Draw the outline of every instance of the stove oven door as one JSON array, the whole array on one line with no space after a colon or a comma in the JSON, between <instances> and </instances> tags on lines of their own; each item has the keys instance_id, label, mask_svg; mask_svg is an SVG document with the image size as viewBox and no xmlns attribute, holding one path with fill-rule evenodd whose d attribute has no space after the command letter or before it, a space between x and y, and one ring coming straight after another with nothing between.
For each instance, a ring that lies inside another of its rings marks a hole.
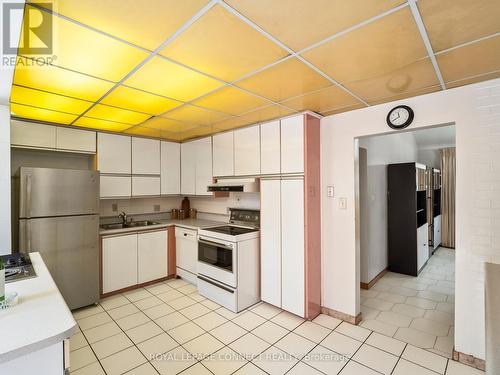
<instances>
[{"instance_id":1,"label":"stove oven door","mask_svg":"<svg viewBox=\"0 0 500 375\"><path fill-rule=\"evenodd\" d=\"M235 288L237 287L237 257L236 244L234 243L206 237L200 236L198 240L198 273Z\"/></svg>"}]
</instances>

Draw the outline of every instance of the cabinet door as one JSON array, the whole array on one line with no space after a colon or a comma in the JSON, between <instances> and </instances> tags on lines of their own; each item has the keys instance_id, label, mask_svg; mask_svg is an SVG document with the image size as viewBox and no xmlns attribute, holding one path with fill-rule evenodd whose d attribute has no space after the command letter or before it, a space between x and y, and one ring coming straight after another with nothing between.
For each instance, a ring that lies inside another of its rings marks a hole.
<instances>
[{"instance_id":1,"label":"cabinet door","mask_svg":"<svg viewBox=\"0 0 500 375\"><path fill-rule=\"evenodd\" d=\"M11 120L11 144L14 146L18 146L38 148L49 148L56 149L56 128L57 127L26 122L15 120Z\"/></svg>"},{"instance_id":2,"label":"cabinet door","mask_svg":"<svg viewBox=\"0 0 500 375\"><path fill-rule=\"evenodd\" d=\"M280 121L278 120L261 125L260 134L261 169L261 174L279 174L281 170L281 155L280 132Z\"/></svg>"},{"instance_id":3,"label":"cabinet door","mask_svg":"<svg viewBox=\"0 0 500 375\"><path fill-rule=\"evenodd\" d=\"M417 229L417 273L421 269L429 258L428 239L428 225L426 224Z\"/></svg>"},{"instance_id":4,"label":"cabinet door","mask_svg":"<svg viewBox=\"0 0 500 375\"><path fill-rule=\"evenodd\" d=\"M180 194L180 144L171 142L161 142L161 195L176 194Z\"/></svg>"},{"instance_id":5,"label":"cabinet door","mask_svg":"<svg viewBox=\"0 0 500 375\"><path fill-rule=\"evenodd\" d=\"M160 174L160 141L149 139L132 137L132 174Z\"/></svg>"},{"instance_id":6,"label":"cabinet door","mask_svg":"<svg viewBox=\"0 0 500 375\"><path fill-rule=\"evenodd\" d=\"M261 236L261 296L262 300L276 306L281 307L281 264L282 260L281 239L281 180L263 180L261 182L261 222L260 226Z\"/></svg>"},{"instance_id":7,"label":"cabinet door","mask_svg":"<svg viewBox=\"0 0 500 375\"><path fill-rule=\"evenodd\" d=\"M303 115L298 116L292 117L281 120L281 173L304 173L304 124Z\"/></svg>"},{"instance_id":8,"label":"cabinet door","mask_svg":"<svg viewBox=\"0 0 500 375\"><path fill-rule=\"evenodd\" d=\"M70 128L56 127L56 149L77 151L81 152L90 153L96 153L96 132L90 131L81 130Z\"/></svg>"},{"instance_id":9,"label":"cabinet door","mask_svg":"<svg viewBox=\"0 0 500 375\"><path fill-rule=\"evenodd\" d=\"M150 176L152 177L144 176L132 176L132 196L159 196L161 188L160 187L160 177Z\"/></svg>"},{"instance_id":10,"label":"cabinet door","mask_svg":"<svg viewBox=\"0 0 500 375\"><path fill-rule=\"evenodd\" d=\"M261 171L260 158L260 126L254 126L234 131L234 163L235 175L259 175Z\"/></svg>"},{"instance_id":11,"label":"cabinet door","mask_svg":"<svg viewBox=\"0 0 500 375\"><path fill-rule=\"evenodd\" d=\"M213 176L234 176L234 134L231 130L230 132L221 133L213 136Z\"/></svg>"},{"instance_id":12,"label":"cabinet door","mask_svg":"<svg viewBox=\"0 0 500 375\"><path fill-rule=\"evenodd\" d=\"M438 215L438 216L434 218L434 249L436 249L440 246L441 242L441 215Z\"/></svg>"},{"instance_id":13,"label":"cabinet door","mask_svg":"<svg viewBox=\"0 0 500 375\"><path fill-rule=\"evenodd\" d=\"M213 180L212 167L212 140L211 136L206 138L200 139L193 142L195 144L196 164L196 175L195 179L196 183L195 192L196 195L211 195L213 194L207 191L207 186L211 184Z\"/></svg>"},{"instance_id":14,"label":"cabinet door","mask_svg":"<svg viewBox=\"0 0 500 375\"><path fill-rule=\"evenodd\" d=\"M195 146L194 142L181 143L181 194L186 195L195 195L196 177L196 161Z\"/></svg>"},{"instance_id":15,"label":"cabinet door","mask_svg":"<svg viewBox=\"0 0 500 375\"><path fill-rule=\"evenodd\" d=\"M138 234L138 284L143 283L162 278L167 276L168 262L167 254L168 250L167 246L168 242L167 230L158 231Z\"/></svg>"},{"instance_id":16,"label":"cabinet door","mask_svg":"<svg viewBox=\"0 0 500 375\"><path fill-rule=\"evenodd\" d=\"M102 173L112 173L131 174L131 137L104 133L98 133L97 140L98 162L98 170Z\"/></svg>"},{"instance_id":17,"label":"cabinet door","mask_svg":"<svg viewBox=\"0 0 500 375\"><path fill-rule=\"evenodd\" d=\"M282 180L281 185L281 207L282 229L281 233L282 253L282 273L281 277L282 293L282 308L299 316L305 316L305 285L304 264L305 260L304 235L304 184L302 179L298 180Z\"/></svg>"},{"instance_id":18,"label":"cabinet door","mask_svg":"<svg viewBox=\"0 0 500 375\"><path fill-rule=\"evenodd\" d=\"M130 197L131 195L131 177L123 176L118 176L100 175L100 198L107 198Z\"/></svg>"},{"instance_id":19,"label":"cabinet door","mask_svg":"<svg viewBox=\"0 0 500 375\"><path fill-rule=\"evenodd\" d=\"M107 293L131 286L136 285L138 281L137 274L137 234L132 234L123 236L111 237L102 239L102 267L103 293Z\"/></svg>"}]
</instances>

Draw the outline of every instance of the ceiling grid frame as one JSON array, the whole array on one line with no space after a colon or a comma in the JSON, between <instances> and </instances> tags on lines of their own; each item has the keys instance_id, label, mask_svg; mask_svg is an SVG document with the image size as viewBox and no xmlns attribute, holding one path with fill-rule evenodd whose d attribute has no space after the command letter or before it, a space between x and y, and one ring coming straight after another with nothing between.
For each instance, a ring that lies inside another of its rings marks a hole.
<instances>
[{"instance_id":1,"label":"ceiling grid frame","mask_svg":"<svg viewBox=\"0 0 500 375\"><path fill-rule=\"evenodd\" d=\"M429 38L424 24L419 10L416 4L417 0L408 0L409 5L414 19L416 23L423 41L425 47L432 64L435 71L436 76L441 86L442 90L446 90L446 86L444 81L437 61Z\"/></svg>"},{"instance_id":2,"label":"ceiling grid frame","mask_svg":"<svg viewBox=\"0 0 500 375\"><path fill-rule=\"evenodd\" d=\"M331 83L333 87L338 87L366 106L371 106L368 102L300 55L350 32L369 24L406 7L410 7L412 14L442 90L447 89L437 61L436 56L466 46L499 36L500 32L486 36L435 52L433 49L417 4L418 0L407 0L400 4L368 19L362 21L299 50L295 51L290 48L223 0L210 0L157 48L153 51L135 44L56 12L42 7L36 3L28 3L29 5L52 14L77 25L148 53L148 56L117 82L93 76L89 74L58 66L55 67L113 83L112 87L99 98L93 102L91 106L79 115L70 125L72 125L81 118L88 112L98 104L104 105L101 101L118 87L123 86L168 99L175 100L183 104L156 115L150 115L150 118L127 129L139 127L151 118L160 117L168 118L168 113L189 105L213 112L228 115L226 119L215 123L244 116L249 113L272 106L278 106L293 112L299 112L285 105L280 101L276 101L235 85L239 82L295 57ZM235 80L228 82L159 54L161 50L185 31L194 23L215 6L219 5L242 21L286 51L289 55L249 73ZM222 85L200 96L188 101L183 101L124 84L126 80L155 56L220 82ZM258 107L235 115L197 105L192 103L211 94L228 87L232 87L269 103L269 105ZM449 83L490 74L497 72L493 71L458 79ZM288 100L322 90L318 89L293 96L285 100ZM128 110L128 108L105 104L108 106ZM46 92L71 98L72 96ZM194 125L186 121L175 120L184 123ZM196 125L202 127L209 127L213 125ZM32 87L18 85L32 89L39 90ZM139 113L145 112L133 110ZM111 120L106 120L113 122L119 122Z\"/></svg>"}]
</instances>

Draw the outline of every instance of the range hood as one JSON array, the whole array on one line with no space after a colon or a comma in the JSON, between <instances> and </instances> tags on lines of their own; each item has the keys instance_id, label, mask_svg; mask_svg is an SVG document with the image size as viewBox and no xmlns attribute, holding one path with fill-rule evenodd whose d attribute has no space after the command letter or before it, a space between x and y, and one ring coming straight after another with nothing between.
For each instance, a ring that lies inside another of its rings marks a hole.
<instances>
[{"instance_id":1,"label":"range hood","mask_svg":"<svg viewBox=\"0 0 500 375\"><path fill-rule=\"evenodd\" d=\"M260 188L258 179L221 179L215 183L208 186L207 189L208 192L259 192Z\"/></svg>"}]
</instances>

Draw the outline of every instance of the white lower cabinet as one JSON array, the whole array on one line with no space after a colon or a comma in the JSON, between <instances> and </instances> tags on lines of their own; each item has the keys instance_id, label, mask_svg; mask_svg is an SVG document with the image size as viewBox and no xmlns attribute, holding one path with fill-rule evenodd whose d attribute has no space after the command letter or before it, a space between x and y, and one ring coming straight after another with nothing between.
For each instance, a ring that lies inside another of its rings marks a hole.
<instances>
[{"instance_id":1,"label":"white lower cabinet","mask_svg":"<svg viewBox=\"0 0 500 375\"><path fill-rule=\"evenodd\" d=\"M103 282L102 289L103 294L166 277L168 273L168 239L167 228L160 230L143 232L105 237L102 240L102 278Z\"/></svg>"},{"instance_id":2,"label":"white lower cabinet","mask_svg":"<svg viewBox=\"0 0 500 375\"><path fill-rule=\"evenodd\" d=\"M197 231L178 227L175 228L176 237L176 260L177 274L188 281L194 284L197 284L197 256L198 250Z\"/></svg>"},{"instance_id":3,"label":"white lower cabinet","mask_svg":"<svg viewBox=\"0 0 500 375\"><path fill-rule=\"evenodd\" d=\"M442 240L441 239L441 220L442 216L440 215L439 215L434 218L434 240L433 244L434 246L434 250L438 248L440 245Z\"/></svg>"},{"instance_id":4,"label":"white lower cabinet","mask_svg":"<svg viewBox=\"0 0 500 375\"><path fill-rule=\"evenodd\" d=\"M419 272L425 264L429 258L429 251L428 244L429 240L428 236L429 234L428 227L427 223L426 223L417 229L417 272Z\"/></svg>"},{"instance_id":5,"label":"white lower cabinet","mask_svg":"<svg viewBox=\"0 0 500 375\"><path fill-rule=\"evenodd\" d=\"M137 233L133 234L113 237L104 237L102 241L102 267L103 293L108 293L117 290L132 286L137 284L137 257L138 253L137 240Z\"/></svg>"},{"instance_id":6,"label":"white lower cabinet","mask_svg":"<svg viewBox=\"0 0 500 375\"><path fill-rule=\"evenodd\" d=\"M305 256L304 235L305 231L304 224L304 181L300 179L270 180L261 179L261 296L262 300L302 317L305 316L305 277L304 268Z\"/></svg>"},{"instance_id":7,"label":"white lower cabinet","mask_svg":"<svg viewBox=\"0 0 500 375\"><path fill-rule=\"evenodd\" d=\"M132 178L129 176L122 176L100 175L100 198L112 198L131 197L132 193Z\"/></svg>"},{"instance_id":8,"label":"white lower cabinet","mask_svg":"<svg viewBox=\"0 0 500 375\"><path fill-rule=\"evenodd\" d=\"M167 254L168 234L166 230L142 233L138 233L137 244L138 242L138 282L139 284L166 277L168 272L168 259Z\"/></svg>"}]
</instances>

